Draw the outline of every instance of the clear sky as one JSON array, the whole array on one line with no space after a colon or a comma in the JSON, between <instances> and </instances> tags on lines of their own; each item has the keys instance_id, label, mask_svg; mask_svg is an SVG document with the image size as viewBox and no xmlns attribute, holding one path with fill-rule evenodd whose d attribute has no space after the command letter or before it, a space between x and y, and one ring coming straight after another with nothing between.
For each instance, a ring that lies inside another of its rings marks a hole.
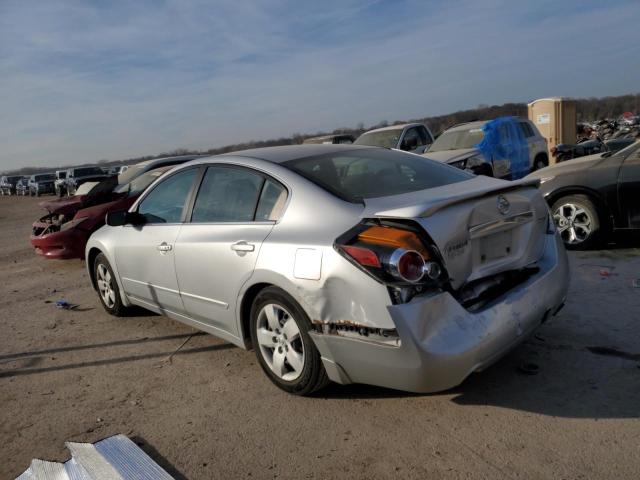
<instances>
[{"instance_id":1,"label":"clear sky","mask_svg":"<svg viewBox=\"0 0 640 480\"><path fill-rule=\"evenodd\" d=\"M0 170L26 166L72 164L153 154L178 148L204 149L244 141L351 126L441 114L475 106L559 95L579 97L615 95L640 92L640 0L530 0L366 1L352 0L294 1L264 0L106 0L0 0Z\"/></svg>"}]
</instances>

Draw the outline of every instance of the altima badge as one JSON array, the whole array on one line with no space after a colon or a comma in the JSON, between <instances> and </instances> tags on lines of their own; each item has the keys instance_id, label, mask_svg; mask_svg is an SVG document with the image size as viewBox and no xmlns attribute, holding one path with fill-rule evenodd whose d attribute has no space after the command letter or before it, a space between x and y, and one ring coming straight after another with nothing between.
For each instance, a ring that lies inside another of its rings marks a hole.
<instances>
[{"instance_id":1,"label":"altima badge","mask_svg":"<svg viewBox=\"0 0 640 480\"><path fill-rule=\"evenodd\" d=\"M510 208L510 204L508 200L502 195L498 195L497 200L497 208L499 212L503 215L505 215L509 212Z\"/></svg>"}]
</instances>

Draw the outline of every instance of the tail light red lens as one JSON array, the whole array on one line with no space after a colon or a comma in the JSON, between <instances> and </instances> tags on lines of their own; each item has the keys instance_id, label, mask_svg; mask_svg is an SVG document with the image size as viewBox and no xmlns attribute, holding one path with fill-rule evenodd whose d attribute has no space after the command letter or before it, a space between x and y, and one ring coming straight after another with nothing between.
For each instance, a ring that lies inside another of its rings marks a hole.
<instances>
[{"instance_id":1,"label":"tail light red lens","mask_svg":"<svg viewBox=\"0 0 640 480\"><path fill-rule=\"evenodd\" d=\"M386 284L400 286L410 284L422 289L426 283L437 284L440 280L442 270L435 255L416 231L412 229L378 224L374 225L363 223L341 237L336 242L336 248L370 274Z\"/></svg>"},{"instance_id":2,"label":"tail light red lens","mask_svg":"<svg viewBox=\"0 0 640 480\"><path fill-rule=\"evenodd\" d=\"M391 255L389 262L389 267L391 271L391 274L401 280L412 283L415 283L421 280L424 275L425 267L425 260L418 252L401 249L396 249Z\"/></svg>"},{"instance_id":3,"label":"tail light red lens","mask_svg":"<svg viewBox=\"0 0 640 480\"><path fill-rule=\"evenodd\" d=\"M381 264L379 259L376 253L371 250L364 248L353 246L341 246L342 250L359 263L360 265L365 266L380 268Z\"/></svg>"}]
</instances>

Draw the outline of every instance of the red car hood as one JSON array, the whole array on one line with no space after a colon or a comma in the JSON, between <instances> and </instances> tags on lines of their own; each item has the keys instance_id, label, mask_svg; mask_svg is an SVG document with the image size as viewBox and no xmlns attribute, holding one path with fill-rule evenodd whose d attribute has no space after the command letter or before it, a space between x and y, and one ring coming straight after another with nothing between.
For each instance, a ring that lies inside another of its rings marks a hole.
<instances>
[{"instance_id":1,"label":"red car hood","mask_svg":"<svg viewBox=\"0 0 640 480\"><path fill-rule=\"evenodd\" d=\"M122 197L122 195L114 194L113 190L117 184L117 179L110 178L97 184L85 195L77 195L72 197L48 201L42 201L39 205L45 209L51 214L64 214L66 218L72 218L78 210L89 207L115 201Z\"/></svg>"},{"instance_id":2,"label":"red car hood","mask_svg":"<svg viewBox=\"0 0 640 480\"><path fill-rule=\"evenodd\" d=\"M103 223L106 213L113 211L128 209L135 201L139 196L135 196L133 197L128 197L122 198L81 209L76 212L75 218L85 218L89 219L88 225L95 225Z\"/></svg>"}]
</instances>

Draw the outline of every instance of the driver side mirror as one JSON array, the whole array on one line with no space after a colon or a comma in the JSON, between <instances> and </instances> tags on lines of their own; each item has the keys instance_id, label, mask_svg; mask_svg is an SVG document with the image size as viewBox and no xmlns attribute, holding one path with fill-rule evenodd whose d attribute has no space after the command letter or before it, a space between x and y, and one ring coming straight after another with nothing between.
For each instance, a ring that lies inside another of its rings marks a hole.
<instances>
[{"instance_id":1,"label":"driver side mirror","mask_svg":"<svg viewBox=\"0 0 640 480\"><path fill-rule=\"evenodd\" d=\"M122 226L128 224L135 226L140 226L146 223L146 217L142 215L137 212L129 212L125 210L119 210L121 211L107 212L105 220L106 224L110 226Z\"/></svg>"}]
</instances>

